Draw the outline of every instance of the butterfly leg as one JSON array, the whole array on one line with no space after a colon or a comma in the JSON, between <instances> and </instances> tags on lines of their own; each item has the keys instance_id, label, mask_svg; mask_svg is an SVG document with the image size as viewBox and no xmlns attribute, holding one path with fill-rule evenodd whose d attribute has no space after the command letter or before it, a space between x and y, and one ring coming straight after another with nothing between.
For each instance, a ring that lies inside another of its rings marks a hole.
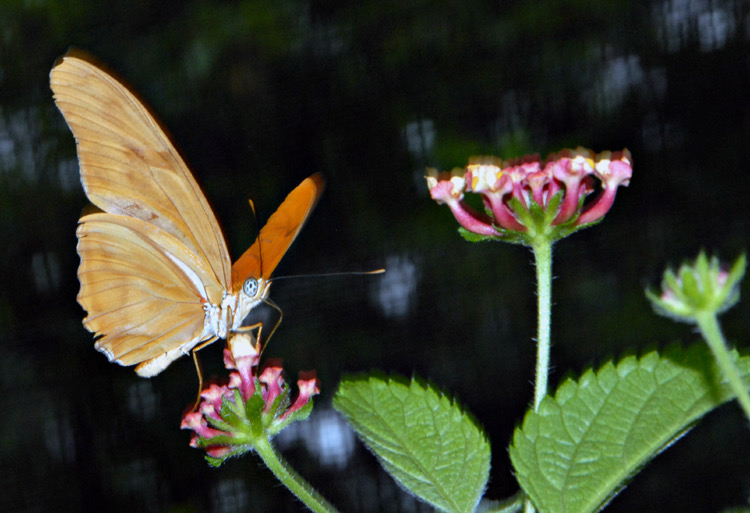
<instances>
[{"instance_id":1,"label":"butterfly leg","mask_svg":"<svg viewBox=\"0 0 750 513\"><path fill-rule=\"evenodd\" d=\"M196 411L200 401L200 395L202 390L203 382L203 375L201 365L199 360L197 356L197 352L203 348L217 340L217 337L213 337L193 348L191 353L195 366L199 383L197 396L194 404L191 411Z\"/></svg>"},{"instance_id":2,"label":"butterfly leg","mask_svg":"<svg viewBox=\"0 0 750 513\"><path fill-rule=\"evenodd\" d=\"M267 337L267 341L270 341L271 338L280 324L283 318L283 312L280 307L271 300L267 298L264 302L276 310L279 314L278 320L275 323L273 327ZM260 336L260 328L259 326L258 337L259 343L261 339ZM267 344L265 344L261 347L263 347Z\"/></svg>"},{"instance_id":3,"label":"butterfly leg","mask_svg":"<svg viewBox=\"0 0 750 513\"><path fill-rule=\"evenodd\" d=\"M236 330L238 332L243 332L257 329L256 338L256 344L260 349L261 353L280 324L283 318L283 312L278 305L269 299L265 299L264 302L276 310L279 314L278 320L275 323L268 336L263 339L261 335L262 329L264 325L262 321L248 326L243 326Z\"/></svg>"}]
</instances>

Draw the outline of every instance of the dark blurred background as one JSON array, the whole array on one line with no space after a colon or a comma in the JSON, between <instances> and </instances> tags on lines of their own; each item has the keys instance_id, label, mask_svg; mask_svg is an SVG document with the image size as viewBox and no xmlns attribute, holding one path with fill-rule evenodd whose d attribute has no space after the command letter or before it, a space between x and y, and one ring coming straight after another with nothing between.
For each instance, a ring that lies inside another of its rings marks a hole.
<instances>
[{"instance_id":1,"label":"dark blurred background","mask_svg":"<svg viewBox=\"0 0 750 513\"><path fill-rule=\"evenodd\" d=\"M192 361L184 357L155 379L145 380L94 351L92 335L81 326L83 312L77 303L75 228L86 199L80 185L73 138L53 103L47 76L56 59L72 46L90 51L126 79L167 125L217 214L235 258L250 244L256 229L246 199L254 199L261 224L301 179L320 170L329 184L315 213L276 272L279 276L388 267L385 276L286 280L275 284L272 296L286 316L265 354L283 358L290 382L300 370L316 368L323 387L312 418L276 439L288 460L343 511L427 511L392 483L329 407L341 374L375 369L427 378L457 397L485 426L494 450L488 497L500 499L517 491L506 448L532 397L535 318L533 259L527 248L501 244L469 244L459 237L451 213L430 200L423 179L426 165L444 169L465 165L471 154L509 157L582 145L596 150L630 148L635 175L603 223L559 243L554 249L553 383L623 353L696 340L691 328L654 316L641 291L664 270L705 248L731 260L747 247L750 191L750 4L745 0L712 0L356 1L38 1L4 0L0 5L0 217L2 264L0 370L1 511L292 512L305 510L252 454L211 470L178 427L182 411L192 403L198 386ZM732 403L709 415L686 437L645 468L607 510L705 512L745 504L750 493L750 429ZM750 304L746 301L722 317L730 340L747 345ZM220 345L200 352L208 374L220 373Z\"/></svg>"}]
</instances>

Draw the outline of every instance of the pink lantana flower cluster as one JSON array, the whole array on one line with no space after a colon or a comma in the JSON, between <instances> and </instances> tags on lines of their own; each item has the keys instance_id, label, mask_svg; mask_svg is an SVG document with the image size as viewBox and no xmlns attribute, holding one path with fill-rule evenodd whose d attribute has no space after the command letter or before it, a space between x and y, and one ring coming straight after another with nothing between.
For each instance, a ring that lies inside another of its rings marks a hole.
<instances>
[{"instance_id":1,"label":"pink lantana flower cluster","mask_svg":"<svg viewBox=\"0 0 750 513\"><path fill-rule=\"evenodd\" d=\"M200 393L201 400L196 410L185 414L180 428L194 430L190 445L205 450L207 461L214 466L218 466L229 457L251 451L258 440L271 438L292 422L306 419L312 411L311 397L319 393L319 384L314 372L302 373L297 383L299 392L293 402L290 398L290 389L283 377L283 369L278 363L271 361L258 375L260 354L250 334L237 334L230 339L228 348L224 350L224 364L231 371L228 383L223 385L211 384Z\"/></svg>"},{"instance_id":2,"label":"pink lantana flower cluster","mask_svg":"<svg viewBox=\"0 0 750 513\"><path fill-rule=\"evenodd\" d=\"M494 239L530 245L541 239L555 241L577 230L599 222L612 206L618 186L628 186L632 173L632 162L629 151L595 153L580 147L574 150L565 150L549 155L544 163L537 155L506 161L493 157L477 157L470 159L469 165L449 173L439 173L431 169L427 181L432 198L440 204L447 204L463 229L462 233L468 240L481 240ZM465 193L480 194L484 205L483 212L472 208L465 200Z\"/></svg>"}]
</instances>

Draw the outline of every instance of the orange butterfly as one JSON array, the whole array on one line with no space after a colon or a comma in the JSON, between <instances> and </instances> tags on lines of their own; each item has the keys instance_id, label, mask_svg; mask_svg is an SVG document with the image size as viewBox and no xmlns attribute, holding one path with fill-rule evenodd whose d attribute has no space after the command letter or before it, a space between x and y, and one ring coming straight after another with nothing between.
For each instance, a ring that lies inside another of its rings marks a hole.
<instances>
[{"instance_id":1,"label":"orange butterfly","mask_svg":"<svg viewBox=\"0 0 750 513\"><path fill-rule=\"evenodd\" d=\"M202 342L209 343L239 330L249 311L266 300L270 289L270 275L299 232L323 190L322 176L313 174L292 191L261 230L256 241L233 266L216 218L191 173L153 116L126 87L80 52L69 52L55 66L49 75L54 98L76 140L82 181L86 195L102 212L82 215L77 232L81 263L77 272L81 285L78 301L88 314L83 325L98 337L95 347L113 361L125 366L137 364L136 371L142 377L152 377Z\"/></svg>"}]
</instances>

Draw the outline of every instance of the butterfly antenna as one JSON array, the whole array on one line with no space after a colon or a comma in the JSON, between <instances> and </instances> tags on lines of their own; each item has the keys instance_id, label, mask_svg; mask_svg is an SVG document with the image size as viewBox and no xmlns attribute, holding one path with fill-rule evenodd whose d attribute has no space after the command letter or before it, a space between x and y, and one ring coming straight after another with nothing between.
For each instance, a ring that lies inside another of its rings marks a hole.
<instances>
[{"instance_id":1,"label":"butterfly antenna","mask_svg":"<svg viewBox=\"0 0 750 513\"><path fill-rule=\"evenodd\" d=\"M272 278L269 282L284 279L311 278L332 277L349 276L370 275L383 274L386 270L383 268L369 271L346 271L326 273L293 275L281 276Z\"/></svg>"},{"instance_id":2,"label":"butterfly antenna","mask_svg":"<svg viewBox=\"0 0 750 513\"><path fill-rule=\"evenodd\" d=\"M325 277L344 276L381 274L385 272L384 268L368 271L355 271L337 272L316 274L296 275L292 275L276 277L269 279L267 283L270 285L271 282L282 279L297 278L314 278ZM279 316L269 334L264 338L265 342L260 347L261 352L264 350L265 346L280 324L283 318L283 310L269 298L265 298L263 302L270 306L278 312ZM261 338L262 322L258 327L258 332L257 339L260 344Z\"/></svg>"},{"instance_id":3,"label":"butterfly antenna","mask_svg":"<svg viewBox=\"0 0 750 513\"><path fill-rule=\"evenodd\" d=\"M258 242L258 255L260 272L260 276L263 277L263 264L261 244L260 234L260 230L258 226L257 215L254 203L252 199L248 199L249 203L258 234L257 238Z\"/></svg>"}]
</instances>

